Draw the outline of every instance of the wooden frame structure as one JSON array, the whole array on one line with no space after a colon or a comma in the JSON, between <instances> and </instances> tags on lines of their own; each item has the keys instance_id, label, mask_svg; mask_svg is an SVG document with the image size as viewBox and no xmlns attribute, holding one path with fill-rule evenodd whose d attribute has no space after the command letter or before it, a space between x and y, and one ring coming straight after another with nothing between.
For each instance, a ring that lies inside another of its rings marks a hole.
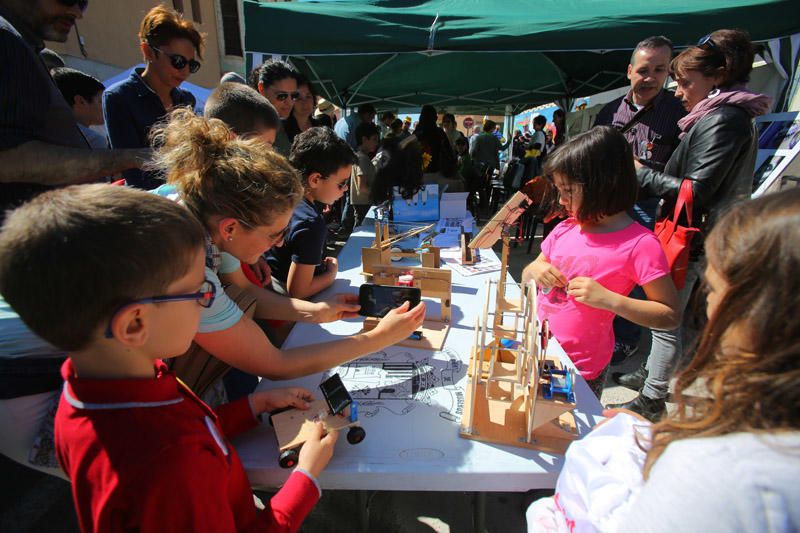
<instances>
[{"instance_id":1,"label":"wooden frame structure","mask_svg":"<svg viewBox=\"0 0 800 533\"><path fill-rule=\"evenodd\" d=\"M548 328L538 321L536 291L534 283L520 289L520 295L514 299L507 296L507 274L510 243L509 230L514 221L531 205L528 197L518 191L500 210L470 243L471 248L490 248L501 237L503 242L500 277L497 281L488 280L483 311L476 321L460 435L465 438L529 448L563 454L571 441L578 437L576 423L571 412L576 406L574 398L575 371L564 367L560 360L546 355ZM554 376L563 376L562 381L569 384L569 393L548 393L554 389ZM491 301L494 296L494 310L490 313Z\"/></svg>"},{"instance_id":2,"label":"wooden frame structure","mask_svg":"<svg viewBox=\"0 0 800 533\"><path fill-rule=\"evenodd\" d=\"M476 319L474 343L472 348L460 435L465 438L529 448L555 453L563 454L570 443L578 438L576 422L571 412L576 406L573 395L554 394L546 399L544 388L549 387L554 371L563 372L574 386L575 370L565 368L561 361L546 354L547 332L537 318L536 289L533 285L523 288L519 300L510 300L500 292L501 284L490 280L487 284L487 295L482 315ZM493 321L489 320L491 299L493 294L498 298ZM503 324L504 316L512 315L513 323Z\"/></svg>"},{"instance_id":3,"label":"wooden frame structure","mask_svg":"<svg viewBox=\"0 0 800 533\"><path fill-rule=\"evenodd\" d=\"M404 250L400 252L392 252L392 245L406 239L420 234L433 228L433 224L413 228L401 234L390 236L388 224L376 219L375 228L376 235L372 246L362 248L362 274L366 281L378 285L401 285L400 276L412 275L410 286L419 288L422 296L440 300L440 313L439 318L426 318L420 330L422 334L422 339L407 339L397 344L420 349L441 350L450 327L451 313L452 271L440 268L440 247L428 246L422 249ZM408 266L392 265L392 256L419 258L421 266ZM377 326L379 319L367 318L364 323L364 330L370 330Z\"/></svg>"}]
</instances>

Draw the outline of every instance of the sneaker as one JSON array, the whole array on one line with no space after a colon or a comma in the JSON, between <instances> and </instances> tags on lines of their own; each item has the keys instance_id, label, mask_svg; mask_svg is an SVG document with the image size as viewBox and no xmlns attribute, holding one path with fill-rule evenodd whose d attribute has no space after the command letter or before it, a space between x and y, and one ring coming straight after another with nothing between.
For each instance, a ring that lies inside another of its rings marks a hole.
<instances>
[{"instance_id":1,"label":"sneaker","mask_svg":"<svg viewBox=\"0 0 800 533\"><path fill-rule=\"evenodd\" d=\"M623 363L624 361L638 353L639 349L638 345L630 345L626 343L617 341L614 346L614 350L610 364L615 365Z\"/></svg>"},{"instance_id":2,"label":"sneaker","mask_svg":"<svg viewBox=\"0 0 800 533\"><path fill-rule=\"evenodd\" d=\"M632 372L626 373L612 373L612 379L618 384L632 390L640 391L644 385L646 378L647 380L648 373L643 363L642 365Z\"/></svg>"},{"instance_id":3,"label":"sneaker","mask_svg":"<svg viewBox=\"0 0 800 533\"><path fill-rule=\"evenodd\" d=\"M619 404L610 404L605 406L606 409L626 409L634 412L646 418L652 422L656 422L666 413L666 403L665 399L652 399L647 397L640 393L636 398L628 402Z\"/></svg>"}]
</instances>

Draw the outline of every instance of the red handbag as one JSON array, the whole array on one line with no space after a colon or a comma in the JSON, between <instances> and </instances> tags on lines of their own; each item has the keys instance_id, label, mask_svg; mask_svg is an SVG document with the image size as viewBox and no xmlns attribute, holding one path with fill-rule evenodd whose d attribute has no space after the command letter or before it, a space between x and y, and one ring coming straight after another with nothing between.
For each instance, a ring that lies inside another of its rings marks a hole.
<instances>
[{"instance_id":1,"label":"red handbag","mask_svg":"<svg viewBox=\"0 0 800 533\"><path fill-rule=\"evenodd\" d=\"M691 239L701 230L692 227L693 209L693 196L692 185L689 180L683 180L673 213L672 218L664 217L656 222L654 232L661 244L671 270L671 275L677 289L683 288L687 276ZM685 208L688 226L679 225L678 221L681 213Z\"/></svg>"}]
</instances>

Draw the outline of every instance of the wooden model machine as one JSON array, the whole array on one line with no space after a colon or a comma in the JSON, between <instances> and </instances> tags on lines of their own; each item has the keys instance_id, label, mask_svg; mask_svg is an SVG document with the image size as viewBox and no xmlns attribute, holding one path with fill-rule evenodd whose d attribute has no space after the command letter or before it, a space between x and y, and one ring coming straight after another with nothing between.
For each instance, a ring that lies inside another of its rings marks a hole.
<instances>
[{"instance_id":1,"label":"wooden model machine","mask_svg":"<svg viewBox=\"0 0 800 533\"><path fill-rule=\"evenodd\" d=\"M422 349L441 350L450 326L451 314L452 271L440 268L440 248L424 245L417 249L396 251L392 252L392 245L432 229L434 224L414 228L394 236L389 236L388 225L376 220L376 236L372 246L362 248L362 272L366 282L378 285L409 286L419 288L423 297L439 299L441 312L439 318L426 318L421 329L421 338L417 339L408 338L399 345ZM419 258L421 266L392 265L393 256ZM379 319L367 318L364 323L364 330L372 330L377 324Z\"/></svg>"},{"instance_id":2,"label":"wooden model machine","mask_svg":"<svg viewBox=\"0 0 800 533\"><path fill-rule=\"evenodd\" d=\"M536 287L532 284L521 288L519 297L509 298L506 293L506 282L509 240L508 227L531 202L517 193L469 244L484 247L492 246L499 236L504 238L500 281L487 281L487 293L482 313L476 321L460 435L465 438L529 448L563 454L571 441L578 437L575 421L571 412L576 406L574 390L575 370L564 366L557 358L547 357L546 349L549 333L546 321L542 324L537 317ZM490 313L491 299L495 300L494 310Z\"/></svg>"}]
</instances>

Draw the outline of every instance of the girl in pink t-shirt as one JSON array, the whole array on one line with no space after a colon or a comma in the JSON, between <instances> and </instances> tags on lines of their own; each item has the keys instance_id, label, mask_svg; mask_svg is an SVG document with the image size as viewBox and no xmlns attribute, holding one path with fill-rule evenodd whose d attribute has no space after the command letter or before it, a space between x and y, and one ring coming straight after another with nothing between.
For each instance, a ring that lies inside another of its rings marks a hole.
<instances>
[{"instance_id":1,"label":"girl in pink t-shirt","mask_svg":"<svg viewBox=\"0 0 800 533\"><path fill-rule=\"evenodd\" d=\"M616 314L636 324L655 329L674 329L679 323L678 298L664 253L655 235L632 220L626 212L634 205L638 188L631 149L623 135L611 127L597 127L574 138L551 155L543 170L558 190L560 203L569 218L560 223L542 243L540 255L523 271L523 281L534 280L539 289L538 308L539 318L548 320L551 331L596 395L600 397L614 345L613 319ZM637 284L644 289L648 300L637 300L627 296Z\"/></svg>"}]
</instances>

